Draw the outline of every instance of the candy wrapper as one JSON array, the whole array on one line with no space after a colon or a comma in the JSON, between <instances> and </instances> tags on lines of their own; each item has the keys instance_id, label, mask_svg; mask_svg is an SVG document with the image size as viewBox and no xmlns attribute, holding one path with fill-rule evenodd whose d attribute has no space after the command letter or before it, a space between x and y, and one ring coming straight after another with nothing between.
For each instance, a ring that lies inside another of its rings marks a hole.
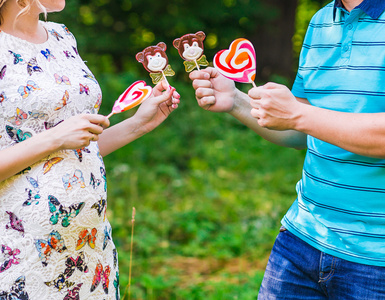
<instances>
[{"instance_id":1,"label":"candy wrapper","mask_svg":"<svg viewBox=\"0 0 385 300\"><path fill-rule=\"evenodd\" d=\"M203 31L199 31L194 34L188 34L184 35L180 38L175 39L173 42L174 47L178 50L179 54L184 60L185 69L188 73L192 71L196 68L200 70L199 66L208 66L209 64L206 57L203 53L204 51L204 47L203 42L206 36Z\"/></svg>"},{"instance_id":2,"label":"candy wrapper","mask_svg":"<svg viewBox=\"0 0 385 300\"><path fill-rule=\"evenodd\" d=\"M245 83L252 83L254 87L256 86L254 82L256 74L256 56L254 48L251 42L243 38L239 38L232 42L229 49L219 51L214 57L214 67L224 76L235 81Z\"/></svg>"},{"instance_id":3,"label":"candy wrapper","mask_svg":"<svg viewBox=\"0 0 385 300\"><path fill-rule=\"evenodd\" d=\"M136 81L126 89L124 93L120 95L120 96L115 102L111 113L106 117L108 118L115 114L123 112L132 108L140 104L148 98L152 93L152 87L148 86L144 81Z\"/></svg>"},{"instance_id":4,"label":"candy wrapper","mask_svg":"<svg viewBox=\"0 0 385 300\"><path fill-rule=\"evenodd\" d=\"M165 52L167 48L166 43L161 42L154 46L150 46L144 49L143 51L136 54L136 58L138 62L142 63L144 67L150 74L153 84L156 84L162 80L166 80L168 87L169 85L166 77L175 75L175 73L172 69L168 62L168 58Z\"/></svg>"}]
</instances>

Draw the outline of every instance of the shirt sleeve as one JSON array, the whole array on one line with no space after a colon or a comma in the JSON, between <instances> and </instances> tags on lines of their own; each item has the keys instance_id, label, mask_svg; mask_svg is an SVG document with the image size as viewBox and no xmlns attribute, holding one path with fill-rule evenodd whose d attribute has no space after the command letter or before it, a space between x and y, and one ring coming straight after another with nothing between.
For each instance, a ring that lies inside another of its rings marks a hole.
<instances>
[{"instance_id":1,"label":"shirt sleeve","mask_svg":"<svg viewBox=\"0 0 385 300\"><path fill-rule=\"evenodd\" d=\"M307 97L304 90L303 78L298 71L296 78L292 87L292 92L295 97L302 98L307 98Z\"/></svg>"},{"instance_id":2,"label":"shirt sleeve","mask_svg":"<svg viewBox=\"0 0 385 300\"><path fill-rule=\"evenodd\" d=\"M301 68L304 64L306 60L306 56L308 52L308 48L303 46L311 43L313 31L312 27L309 26L306 32L303 43L301 51L299 57L299 64L297 74L294 83L292 87L292 92L295 97L308 99L306 93L305 95L304 80L304 74L301 74ZM309 22L312 23L315 17L316 16L313 16L311 21Z\"/></svg>"}]
</instances>

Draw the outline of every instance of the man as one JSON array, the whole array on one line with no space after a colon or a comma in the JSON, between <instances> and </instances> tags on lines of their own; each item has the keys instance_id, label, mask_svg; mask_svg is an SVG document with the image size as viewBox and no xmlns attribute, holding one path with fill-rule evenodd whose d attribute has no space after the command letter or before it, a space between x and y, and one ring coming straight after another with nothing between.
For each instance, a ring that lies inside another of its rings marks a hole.
<instances>
[{"instance_id":1,"label":"man","mask_svg":"<svg viewBox=\"0 0 385 300\"><path fill-rule=\"evenodd\" d=\"M298 197L282 220L282 227L272 250L258 299L385 299L385 241L385 28L385 0L335 0L316 13L309 25L301 53L298 72L292 91L281 85L270 83L250 90L248 96L236 89L234 83L220 75L215 69L209 68L191 73L198 103L202 108L216 112L228 112L264 138L279 145L297 148L308 147L302 178L296 186Z\"/></svg>"}]
</instances>

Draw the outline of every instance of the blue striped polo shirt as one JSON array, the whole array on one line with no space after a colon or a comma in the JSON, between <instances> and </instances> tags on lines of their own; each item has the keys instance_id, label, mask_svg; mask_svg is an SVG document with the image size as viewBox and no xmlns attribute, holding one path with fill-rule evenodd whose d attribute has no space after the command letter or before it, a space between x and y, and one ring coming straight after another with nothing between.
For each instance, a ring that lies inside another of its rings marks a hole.
<instances>
[{"instance_id":1,"label":"blue striped polo shirt","mask_svg":"<svg viewBox=\"0 0 385 300\"><path fill-rule=\"evenodd\" d=\"M385 160L360 156L308 135L308 148L304 164L302 178L297 185L298 197L282 220L282 224L291 232L322 252L354 262L370 265L385 266ZM372 113L385 112L385 1L366 0L350 12L344 9L340 1L335 1L318 11L310 22L301 53L298 72L292 91L295 96L307 99L312 105L331 110L353 113Z\"/></svg>"}]
</instances>

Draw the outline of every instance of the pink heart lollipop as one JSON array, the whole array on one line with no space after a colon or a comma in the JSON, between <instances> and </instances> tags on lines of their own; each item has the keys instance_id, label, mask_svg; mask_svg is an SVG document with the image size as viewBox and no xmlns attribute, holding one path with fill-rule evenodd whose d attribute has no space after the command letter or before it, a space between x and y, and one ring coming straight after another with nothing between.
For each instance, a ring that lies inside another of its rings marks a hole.
<instances>
[{"instance_id":1,"label":"pink heart lollipop","mask_svg":"<svg viewBox=\"0 0 385 300\"><path fill-rule=\"evenodd\" d=\"M132 108L140 104L144 101L151 95L152 91L152 87L146 85L145 81L136 81L126 89L124 93L120 95L120 96L115 102L111 113L106 117L108 118L115 114L123 112Z\"/></svg>"},{"instance_id":2,"label":"pink heart lollipop","mask_svg":"<svg viewBox=\"0 0 385 300\"><path fill-rule=\"evenodd\" d=\"M214 57L213 63L215 68L224 76L235 81L240 82L247 83L251 83L255 86L254 82L256 74L256 56L254 48L251 42L243 38L239 38L232 42L229 49L219 51Z\"/></svg>"}]
</instances>

